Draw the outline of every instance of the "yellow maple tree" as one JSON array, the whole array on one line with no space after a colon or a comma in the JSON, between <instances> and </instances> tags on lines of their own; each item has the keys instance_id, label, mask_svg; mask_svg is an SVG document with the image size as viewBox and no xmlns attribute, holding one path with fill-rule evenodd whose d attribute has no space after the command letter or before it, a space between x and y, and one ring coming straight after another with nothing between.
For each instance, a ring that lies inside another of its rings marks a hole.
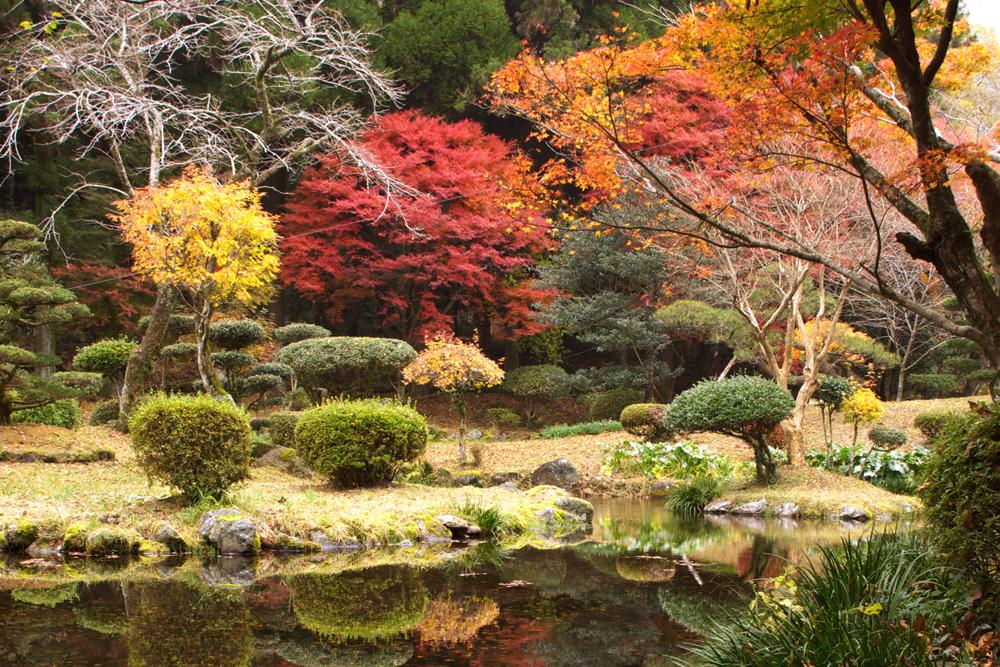
<instances>
[{"instance_id":1,"label":"yellow maple tree","mask_svg":"<svg viewBox=\"0 0 1000 667\"><path fill-rule=\"evenodd\" d=\"M123 239L133 247L133 271L159 284L167 283L173 286L195 316L199 372L207 392L217 396L226 396L212 365L207 331L216 308L227 305L251 305L267 301L279 269L278 238L275 228L276 217L262 209L260 193L247 182L222 183L207 169L188 167L181 176L165 185L137 189L130 199L114 202L116 212L109 216L118 224Z\"/></svg>"}]
</instances>

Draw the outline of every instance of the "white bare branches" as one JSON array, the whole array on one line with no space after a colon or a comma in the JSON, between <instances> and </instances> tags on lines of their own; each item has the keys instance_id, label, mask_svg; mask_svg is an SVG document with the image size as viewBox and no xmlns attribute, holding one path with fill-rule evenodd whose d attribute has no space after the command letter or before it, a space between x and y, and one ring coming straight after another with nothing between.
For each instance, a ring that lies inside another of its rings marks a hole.
<instances>
[{"instance_id":1,"label":"white bare branches","mask_svg":"<svg viewBox=\"0 0 1000 667\"><path fill-rule=\"evenodd\" d=\"M26 133L36 141L56 143L78 142L80 156L101 155L114 164L117 182L102 184L127 193L141 185L158 183L163 173L193 162L207 163L235 178L247 178L260 187L282 171L297 172L319 150L337 150L390 191L396 182L350 143L366 123L363 108L374 109L400 101L401 90L370 64L367 34L353 30L324 0L265 0L248 4L223 0L153 0L139 4L110 0L66 0L48 21L22 29L10 42L0 80L0 158L18 162ZM194 68L235 94L211 95L183 68Z\"/></svg>"}]
</instances>

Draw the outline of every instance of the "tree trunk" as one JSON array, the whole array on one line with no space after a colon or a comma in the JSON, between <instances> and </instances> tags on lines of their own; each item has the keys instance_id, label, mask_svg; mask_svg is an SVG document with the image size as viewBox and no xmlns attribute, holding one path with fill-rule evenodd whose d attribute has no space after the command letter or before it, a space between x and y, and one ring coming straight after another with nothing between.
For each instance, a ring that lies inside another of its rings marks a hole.
<instances>
[{"instance_id":1,"label":"tree trunk","mask_svg":"<svg viewBox=\"0 0 1000 667\"><path fill-rule=\"evenodd\" d=\"M459 431L459 464L464 467L467 463L465 434L466 436L466 406L464 400L457 395L453 395L453 401L460 418Z\"/></svg>"},{"instance_id":2,"label":"tree trunk","mask_svg":"<svg viewBox=\"0 0 1000 667\"><path fill-rule=\"evenodd\" d=\"M214 398L221 400L233 400L223 387L211 358L211 347L209 337L209 333L213 308L207 297L198 304L195 319L195 328L198 372L205 392Z\"/></svg>"},{"instance_id":3,"label":"tree trunk","mask_svg":"<svg viewBox=\"0 0 1000 667\"><path fill-rule=\"evenodd\" d=\"M44 324L37 327L35 331L36 339L36 351L41 354L49 356L54 355L54 336L51 324ZM47 379L51 378L54 368L51 366L41 366L36 368L37 374L41 377Z\"/></svg>"},{"instance_id":4,"label":"tree trunk","mask_svg":"<svg viewBox=\"0 0 1000 667\"><path fill-rule=\"evenodd\" d=\"M903 355L900 362L899 373L896 390L896 402L901 402L903 399L909 359L911 355L916 337L916 333L911 331L909 339Z\"/></svg>"},{"instance_id":5,"label":"tree trunk","mask_svg":"<svg viewBox=\"0 0 1000 667\"><path fill-rule=\"evenodd\" d=\"M145 383L168 332L170 317L173 313L177 296L175 289L166 282L158 286L156 298L147 328L138 347L130 354L123 381L119 406L120 408L119 425L124 430L127 426L127 420L139 396L144 390Z\"/></svg>"}]
</instances>

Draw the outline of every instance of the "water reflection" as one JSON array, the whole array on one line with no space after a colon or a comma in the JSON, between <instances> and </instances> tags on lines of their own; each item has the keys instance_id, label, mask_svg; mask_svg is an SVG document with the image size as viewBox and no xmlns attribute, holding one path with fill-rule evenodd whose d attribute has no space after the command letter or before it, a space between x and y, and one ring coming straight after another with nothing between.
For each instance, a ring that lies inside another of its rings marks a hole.
<instances>
[{"instance_id":1,"label":"water reflection","mask_svg":"<svg viewBox=\"0 0 1000 667\"><path fill-rule=\"evenodd\" d=\"M838 541L845 533L836 526L682 519L646 502L597 503L593 540L569 547L505 552L485 543L423 567L389 562L393 554L308 559L291 563L222 559L208 562L165 560L140 569L83 560L31 577L28 564L6 562L0 582L0 665L248 665L272 667L338 665L503 665L507 666L632 665L651 667L683 655L683 647L732 611L746 608L750 580L779 574L787 563L807 557L817 544Z\"/></svg>"}]
</instances>

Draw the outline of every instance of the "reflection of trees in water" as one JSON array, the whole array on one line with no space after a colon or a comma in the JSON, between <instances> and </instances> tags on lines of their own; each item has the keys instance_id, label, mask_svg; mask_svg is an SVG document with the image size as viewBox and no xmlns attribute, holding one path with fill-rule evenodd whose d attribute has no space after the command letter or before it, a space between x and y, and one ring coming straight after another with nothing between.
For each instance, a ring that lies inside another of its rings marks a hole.
<instances>
[{"instance_id":1,"label":"reflection of trees in water","mask_svg":"<svg viewBox=\"0 0 1000 667\"><path fill-rule=\"evenodd\" d=\"M422 642L453 644L467 642L473 639L480 629L495 622L500 614L500 608L494 600L488 598L468 597L454 599L450 594L446 597L440 597L432 600L423 618L417 627Z\"/></svg>"},{"instance_id":2,"label":"reflection of trees in water","mask_svg":"<svg viewBox=\"0 0 1000 667\"><path fill-rule=\"evenodd\" d=\"M413 657L413 648L408 645L340 645L328 643L318 639L313 635L301 637L287 637L270 650L286 662L302 667L397 667L408 662Z\"/></svg>"},{"instance_id":3,"label":"reflection of trees in water","mask_svg":"<svg viewBox=\"0 0 1000 667\"><path fill-rule=\"evenodd\" d=\"M624 579L639 582L663 582L668 581L676 575L676 565L672 558L652 556L633 556L619 555L616 560L616 571Z\"/></svg>"},{"instance_id":4,"label":"reflection of trees in water","mask_svg":"<svg viewBox=\"0 0 1000 667\"><path fill-rule=\"evenodd\" d=\"M664 513L642 519L629 519L605 518L600 520L600 527L605 540L602 544L609 552L645 553L667 551L686 554L702 550L707 546L733 539L732 531L720 526L709 523L697 517L689 517L668 513Z\"/></svg>"},{"instance_id":5,"label":"reflection of trees in water","mask_svg":"<svg viewBox=\"0 0 1000 667\"><path fill-rule=\"evenodd\" d=\"M177 582L149 582L131 586L127 591L129 664L134 666L153 665L199 665L226 666L249 665L252 656L253 644L250 613L240 589L217 589L191 586Z\"/></svg>"},{"instance_id":6,"label":"reflection of trees in water","mask_svg":"<svg viewBox=\"0 0 1000 667\"><path fill-rule=\"evenodd\" d=\"M31 605L53 608L65 602L73 601L78 599L78 583L73 583L41 588L18 588L11 591L11 596L14 601Z\"/></svg>"},{"instance_id":7,"label":"reflection of trees in water","mask_svg":"<svg viewBox=\"0 0 1000 667\"><path fill-rule=\"evenodd\" d=\"M666 586L659 589L658 596L662 611L675 622L697 635L703 636L718 625L725 625L733 616L747 611L750 597L746 591L732 585L714 584L709 586L695 587L687 585Z\"/></svg>"},{"instance_id":8,"label":"reflection of trees in water","mask_svg":"<svg viewBox=\"0 0 1000 667\"><path fill-rule=\"evenodd\" d=\"M428 602L427 591L416 572L410 568L393 566L379 566L340 574L312 574L294 575L288 579L295 614L300 624L324 638L377 640L412 631L424 616Z\"/></svg>"},{"instance_id":9,"label":"reflection of trees in water","mask_svg":"<svg viewBox=\"0 0 1000 667\"><path fill-rule=\"evenodd\" d=\"M551 590L558 589L567 576L567 565L563 550L538 550L531 548L526 548L517 552L515 557L503 562L499 572L505 578L512 581L527 581L542 590Z\"/></svg>"},{"instance_id":10,"label":"reflection of trees in water","mask_svg":"<svg viewBox=\"0 0 1000 667\"><path fill-rule=\"evenodd\" d=\"M751 581L764 578L773 578L783 573L788 562L789 550L768 537L761 535L755 535L750 546L740 552L737 556L737 572L742 579Z\"/></svg>"}]
</instances>

